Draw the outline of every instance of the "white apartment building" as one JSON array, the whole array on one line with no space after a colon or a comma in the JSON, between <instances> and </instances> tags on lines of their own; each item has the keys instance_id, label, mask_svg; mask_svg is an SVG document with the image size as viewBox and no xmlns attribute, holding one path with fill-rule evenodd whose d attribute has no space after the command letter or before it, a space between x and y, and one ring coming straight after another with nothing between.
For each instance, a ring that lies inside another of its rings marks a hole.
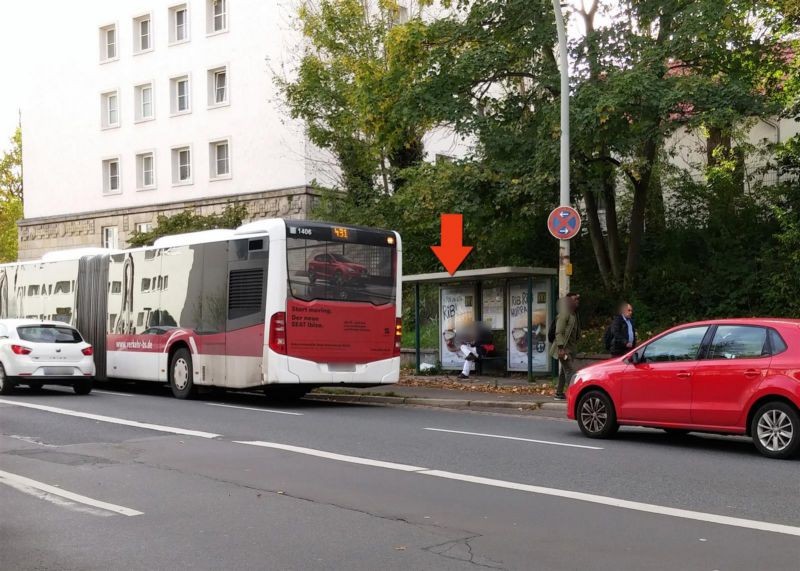
<instances>
[{"instance_id":1,"label":"white apartment building","mask_svg":"<svg viewBox=\"0 0 800 571\"><path fill-rule=\"evenodd\" d=\"M297 5L270 0L128 0L122 2L87 0L81 3L49 2L43 37L48 49L37 51L30 92L22 109L24 149L25 218L20 224L20 259L31 259L50 249L87 245L123 247L131 232L149 229L159 213L172 213L190 206L205 212L219 210L234 197L246 205L252 216L305 216L313 197L308 187L321 176L301 124L288 120L274 83L275 71L291 62L302 40L290 25Z\"/></svg>"},{"instance_id":2,"label":"white apartment building","mask_svg":"<svg viewBox=\"0 0 800 571\"><path fill-rule=\"evenodd\" d=\"M251 217L305 217L314 201L311 183L332 184L336 166L306 140L302 124L289 119L275 84L275 73L290 73L302 52L303 39L296 30L295 19L300 2L291 0L86 0L80 3L50 2L30 50L34 61L29 92L22 109L25 196L24 219L20 223L20 259L31 259L53 249L82 246L124 247L132 232L152 228L158 214L173 214L188 207L204 213L219 211L233 199L245 204ZM453 137L436 131L427 138L430 156L452 153Z\"/></svg>"}]
</instances>

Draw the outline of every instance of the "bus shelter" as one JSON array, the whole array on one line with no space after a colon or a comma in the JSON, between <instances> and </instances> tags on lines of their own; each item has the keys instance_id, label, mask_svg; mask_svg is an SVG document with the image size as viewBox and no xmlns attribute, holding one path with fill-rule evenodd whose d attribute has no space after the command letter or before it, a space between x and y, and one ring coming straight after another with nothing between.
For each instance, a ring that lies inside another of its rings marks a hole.
<instances>
[{"instance_id":1,"label":"bus shelter","mask_svg":"<svg viewBox=\"0 0 800 571\"><path fill-rule=\"evenodd\" d=\"M415 334L415 360L417 373L420 372L421 358L420 335L420 285L438 285L439 300L438 329L438 360L444 370L460 370L464 360L459 352L458 331L474 321L480 321L494 332L495 351L487 360L502 364L502 371L527 372L529 380L538 375L550 375L554 370L554 361L549 357L548 326L555 319L557 288L557 270L549 268L521 267L496 267L483 269L459 271L454 276L444 272L403 276L403 284L414 288Z\"/></svg>"}]
</instances>

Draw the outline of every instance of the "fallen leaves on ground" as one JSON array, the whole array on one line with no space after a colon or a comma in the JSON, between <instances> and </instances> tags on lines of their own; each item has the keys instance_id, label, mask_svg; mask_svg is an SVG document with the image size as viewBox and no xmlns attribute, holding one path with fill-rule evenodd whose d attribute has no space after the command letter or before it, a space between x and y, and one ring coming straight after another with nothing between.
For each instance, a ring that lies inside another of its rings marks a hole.
<instances>
[{"instance_id":1,"label":"fallen leaves on ground","mask_svg":"<svg viewBox=\"0 0 800 571\"><path fill-rule=\"evenodd\" d=\"M494 386L494 381L477 378L473 380L457 380L451 377L443 376L433 376L417 377L412 375L402 374L398 385L403 386L452 390L490 393L499 394L516 394L550 396L555 393L554 388L549 384L503 385Z\"/></svg>"}]
</instances>

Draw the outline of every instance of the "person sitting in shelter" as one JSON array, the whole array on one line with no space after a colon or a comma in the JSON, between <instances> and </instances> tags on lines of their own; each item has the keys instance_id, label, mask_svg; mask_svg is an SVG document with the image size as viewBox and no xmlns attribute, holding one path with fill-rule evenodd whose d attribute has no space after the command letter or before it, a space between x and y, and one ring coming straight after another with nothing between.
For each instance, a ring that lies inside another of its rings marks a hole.
<instances>
[{"instance_id":1,"label":"person sitting in shelter","mask_svg":"<svg viewBox=\"0 0 800 571\"><path fill-rule=\"evenodd\" d=\"M473 322L463 329L460 336L461 338L460 353L464 356L465 361L459 379L468 379L476 361L481 358L489 356L494 350L492 331L481 322Z\"/></svg>"}]
</instances>

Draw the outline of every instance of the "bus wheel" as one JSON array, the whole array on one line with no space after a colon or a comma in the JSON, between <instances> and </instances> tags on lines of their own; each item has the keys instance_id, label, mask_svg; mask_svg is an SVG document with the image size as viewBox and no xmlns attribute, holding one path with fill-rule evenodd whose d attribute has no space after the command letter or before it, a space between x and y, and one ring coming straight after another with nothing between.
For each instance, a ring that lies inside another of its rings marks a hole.
<instances>
[{"instance_id":1,"label":"bus wheel","mask_svg":"<svg viewBox=\"0 0 800 571\"><path fill-rule=\"evenodd\" d=\"M292 402L302 399L312 388L301 385L288 385L279 386L269 386L264 388L265 395L271 400L278 402Z\"/></svg>"},{"instance_id":2,"label":"bus wheel","mask_svg":"<svg viewBox=\"0 0 800 571\"><path fill-rule=\"evenodd\" d=\"M184 399L194 398L195 391L195 387L193 383L193 369L191 353L185 348L179 348L173 355L170 365L169 385L175 398Z\"/></svg>"}]
</instances>

